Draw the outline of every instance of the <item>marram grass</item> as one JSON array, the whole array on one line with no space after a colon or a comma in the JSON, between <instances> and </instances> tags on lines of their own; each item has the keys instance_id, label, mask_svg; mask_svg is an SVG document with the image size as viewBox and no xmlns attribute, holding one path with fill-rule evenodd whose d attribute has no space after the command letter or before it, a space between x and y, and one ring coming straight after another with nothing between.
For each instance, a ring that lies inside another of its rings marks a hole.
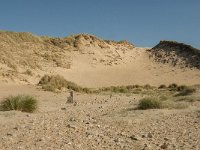
<instances>
[{"instance_id":1,"label":"marram grass","mask_svg":"<svg viewBox=\"0 0 200 150\"><path fill-rule=\"evenodd\" d=\"M0 103L0 110L3 111L8 111L15 110L19 111L32 113L33 112L37 109L38 105L38 104L37 100L33 97L28 95L20 95L16 96L10 96L6 98L2 101Z\"/></svg>"}]
</instances>

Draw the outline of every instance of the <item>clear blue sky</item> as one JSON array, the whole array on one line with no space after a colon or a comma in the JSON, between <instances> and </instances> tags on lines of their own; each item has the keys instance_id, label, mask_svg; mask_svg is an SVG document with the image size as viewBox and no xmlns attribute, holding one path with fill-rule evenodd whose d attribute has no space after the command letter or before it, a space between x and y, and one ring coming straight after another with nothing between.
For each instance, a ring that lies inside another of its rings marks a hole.
<instances>
[{"instance_id":1,"label":"clear blue sky","mask_svg":"<svg viewBox=\"0 0 200 150\"><path fill-rule=\"evenodd\" d=\"M93 34L104 39L123 40L127 40L139 46L151 47L158 43L161 40L174 40L192 45L195 47L200 48L200 0L0 0L0 30L4 30L32 32L37 35L44 35L61 37L79 33L86 33Z\"/></svg>"}]
</instances>

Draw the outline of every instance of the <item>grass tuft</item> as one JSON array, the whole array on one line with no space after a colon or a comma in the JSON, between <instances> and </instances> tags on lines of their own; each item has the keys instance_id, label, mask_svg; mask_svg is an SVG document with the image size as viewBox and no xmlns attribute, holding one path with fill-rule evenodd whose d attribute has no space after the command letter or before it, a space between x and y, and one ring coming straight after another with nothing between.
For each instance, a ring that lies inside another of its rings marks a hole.
<instances>
[{"instance_id":1,"label":"grass tuft","mask_svg":"<svg viewBox=\"0 0 200 150\"><path fill-rule=\"evenodd\" d=\"M145 99L141 99L138 106L138 109L146 110L147 109L158 109L162 108L162 102L155 98L143 98Z\"/></svg>"},{"instance_id":2,"label":"grass tuft","mask_svg":"<svg viewBox=\"0 0 200 150\"><path fill-rule=\"evenodd\" d=\"M3 111L8 111L15 110L19 111L32 113L33 112L37 109L38 105L38 104L37 100L33 97L28 95L19 95L17 96L12 96L5 98L2 102L1 100L0 106L0 110Z\"/></svg>"}]
</instances>

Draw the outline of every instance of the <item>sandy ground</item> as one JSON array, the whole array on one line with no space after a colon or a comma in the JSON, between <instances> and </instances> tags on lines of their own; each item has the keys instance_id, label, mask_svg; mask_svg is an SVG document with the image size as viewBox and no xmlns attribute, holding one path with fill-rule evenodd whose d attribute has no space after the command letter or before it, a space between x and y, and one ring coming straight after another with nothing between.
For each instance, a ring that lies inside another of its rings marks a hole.
<instances>
[{"instance_id":1,"label":"sandy ground","mask_svg":"<svg viewBox=\"0 0 200 150\"><path fill-rule=\"evenodd\" d=\"M35 36L28 33L1 32L0 39L0 102L4 98L10 95L27 94L32 95L39 100L39 108L37 112L30 114L13 111L7 112L0 112L0 149L5 150L29 149L32 150L40 149L45 150L65 149L86 150L108 149L131 150L163 149L176 150L200 150L200 101L191 102L189 107L185 109L139 110L135 110L142 95L127 94L121 95L113 95L110 99L110 95L96 95L76 94L75 98L77 105L66 103L68 92L64 92L59 94L43 91L39 87L35 86L44 74L55 75L60 74L69 81L72 81L84 87L102 87L120 85L144 85L146 84L158 86L162 84L168 85L172 83L188 85L200 84L200 70L192 68L179 66L174 67L169 64L164 64L156 62L148 53L148 48L139 48L127 42L118 42L102 40L90 35L85 34L81 34L74 37L58 38L53 39ZM178 56L174 55L170 55L170 60L174 60Z\"/></svg>"},{"instance_id":2,"label":"sandy ground","mask_svg":"<svg viewBox=\"0 0 200 150\"><path fill-rule=\"evenodd\" d=\"M142 95L127 95L125 94L121 95L117 94L110 97L110 95L95 94L89 95L76 93L75 98L77 105L66 103L68 92L59 94L43 91L37 87L30 85L18 85L0 84L0 100L10 95L27 94L35 96L39 101L39 107L38 111L32 114L13 111L7 112L0 112L0 146L2 150L7 150L28 149L32 150L39 149L46 150L65 149L78 149L93 150L100 149L139 150L146 149L154 150L158 149L179 150L200 150L200 109L200 103L199 101L191 103L190 107L186 109L179 109L143 110L135 110L139 99L143 97Z\"/></svg>"}]
</instances>

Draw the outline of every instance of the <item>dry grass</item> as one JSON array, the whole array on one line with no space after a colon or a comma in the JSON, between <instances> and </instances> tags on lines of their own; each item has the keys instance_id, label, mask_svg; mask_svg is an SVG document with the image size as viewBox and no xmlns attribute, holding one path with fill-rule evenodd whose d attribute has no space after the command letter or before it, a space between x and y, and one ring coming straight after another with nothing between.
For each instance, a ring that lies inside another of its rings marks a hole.
<instances>
[{"instance_id":1,"label":"dry grass","mask_svg":"<svg viewBox=\"0 0 200 150\"><path fill-rule=\"evenodd\" d=\"M50 66L61 67L69 69L70 67L70 61L71 61L68 56L66 56L65 52L61 49L53 44L49 42L46 40L51 38L47 37L39 37L34 35L30 33L20 33L14 32L0 31L0 63L7 65L10 69L14 70L27 69L38 69L43 70L45 65L46 66Z\"/></svg>"}]
</instances>

